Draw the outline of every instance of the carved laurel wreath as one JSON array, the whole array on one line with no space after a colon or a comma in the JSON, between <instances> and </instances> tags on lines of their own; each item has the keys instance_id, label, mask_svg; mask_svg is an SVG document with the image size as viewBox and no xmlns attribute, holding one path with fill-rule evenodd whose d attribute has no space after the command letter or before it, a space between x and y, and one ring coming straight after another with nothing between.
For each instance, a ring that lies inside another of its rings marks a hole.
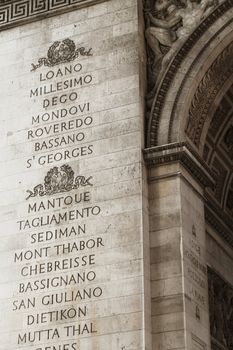
<instances>
[{"instance_id":1,"label":"carved laurel wreath","mask_svg":"<svg viewBox=\"0 0 233 350\"><path fill-rule=\"evenodd\" d=\"M80 56L92 56L92 48L88 49L84 47L76 47L75 43L70 39L66 39L62 41L55 41L49 48L47 53L47 57L43 57L38 59L38 63L36 64L32 63L32 67L31 71L34 71L43 65L48 67L52 67L59 64L73 61Z\"/></svg>"},{"instance_id":2,"label":"carved laurel wreath","mask_svg":"<svg viewBox=\"0 0 233 350\"><path fill-rule=\"evenodd\" d=\"M78 189L79 187L92 186L94 185L91 182L92 176L87 178L81 175L74 177L74 171L69 165L65 164L60 167L60 170L58 167L54 167L50 170L48 172L44 179L44 184L39 184L34 187L33 190L26 190L29 194L26 199L27 200L34 197L39 196L41 197L46 195L50 195L58 193L67 192L73 189Z\"/></svg>"}]
</instances>

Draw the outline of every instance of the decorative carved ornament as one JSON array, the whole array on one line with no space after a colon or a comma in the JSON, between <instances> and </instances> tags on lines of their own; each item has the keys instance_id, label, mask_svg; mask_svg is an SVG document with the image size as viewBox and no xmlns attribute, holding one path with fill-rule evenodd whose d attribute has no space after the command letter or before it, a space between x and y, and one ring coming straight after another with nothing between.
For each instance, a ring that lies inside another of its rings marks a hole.
<instances>
[{"instance_id":1,"label":"decorative carved ornament","mask_svg":"<svg viewBox=\"0 0 233 350\"><path fill-rule=\"evenodd\" d=\"M206 193L206 219L217 232L233 247L233 175L232 171L233 161L233 84L224 95L215 112L211 121L205 141L203 159L211 170L215 181L215 186L213 190L209 189Z\"/></svg>"},{"instance_id":2,"label":"decorative carved ornament","mask_svg":"<svg viewBox=\"0 0 233 350\"><path fill-rule=\"evenodd\" d=\"M221 207L214 203L212 198L206 194L205 213L205 220L214 228L215 232L217 232L222 239L224 239L233 249L233 234L232 236L233 228L233 220L223 211L222 211Z\"/></svg>"},{"instance_id":3,"label":"decorative carved ornament","mask_svg":"<svg viewBox=\"0 0 233 350\"><path fill-rule=\"evenodd\" d=\"M212 349L220 349L233 350L233 287L222 279L221 277L212 270L208 268L209 301L210 323L210 330L213 340Z\"/></svg>"},{"instance_id":4,"label":"decorative carved ornament","mask_svg":"<svg viewBox=\"0 0 233 350\"><path fill-rule=\"evenodd\" d=\"M34 187L33 190L26 190L29 194L26 199L33 198L38 196L42 197L46 195L51 195L64 192L68 192L74 189L77 189L81 187L92 186L91 181L92 177L85 178L84 176L80 175L75 177L73 169L69 165L65 164L60 167L54 167L50 170L48 172L44 179L44 184L39 184Z\"/></svg>"},{"instance_id":5,"label":"decorative carved ornament","mask_svg":"<svg viewBox=\"0 0 233 350\"><path fill-rule=\"evenodd\" d=\"M76 8L88 5L94 3L102 2L104 0L22 0L0 0L0 30L2 30L39 19L54 15L56 13L62 13L65 11L70 11Z\"/></svg>"},{"instance_id":6,"label":"decorative carved ornament","mask_svg":"<svg viewBox=\"0 0 233 350\"><path fill-rule=\"evenodd\" d=\"M204 124L209 114L210 107L212 106L215 99L218 93L221 89L226 81L232 76L233 72L233 42L228 46L227 46L221 54L217 58L206 73L199 85L193 98L189 112L189 115L186 129L186 133L190 140L199 148L200 140Z\"/></svg>"},{"instance_id":7,"label":"decorative carved ornament","mask_svg":"<svg viewBox=\"0 0 233 350\"><path fill-rule=\"evenodd\" d=\"M80 56L92 56L92 52L91 54L92 49L91 48L87 50L85 47L79 47L77 48L74 42L70 39L66 39L62 41L55 41L50 47L48 51L47 56L39 59L37 64L32 64L32 68L31 71L34 71L44 65L45 66L52 67L59 64L73 61Z\"/></svg>"},{"instance_id":8,"label":"decorative carved ornament","mask_svg":"<svg viewBox=\"0 0 233 350\"><path fill-rule=\"evenodd\" d=\"M174 143L163 146L159 146L150 148L144 150L144 155L145 161L148 167L153 167L157 165L170 163L175 161L179 161L186 169L196 180L201 186L213 188L215 184L210 171L206 164L187 142L183 142L179 143Z\"/></svg>"},{"instance_id":9,"label":"decorative carved ornament","mask_svg":"<svg viewBox=\"0 0 233 350\"><path fill-rule=\"evenodd\" d=\"M165 164L176 162L180 162L182 165L199 184L204 188L208 188L213 192L216 187L216 179L212 170L193 148L188 142L181 142L179 143L173 143L162 146L151 147L144 150L144 157L146 164L149 168ZM205 193L205 219L232 248L233 246L233 219L225 212L222 209L213 199L208 193Z\"/></svg>"},{"instance_id":10,"label":"decorative carved ornament","mask_svg":"<svg viewBox=\"0 0 233 350\"><path fill-rule=\"evenodd\" d=\"M200 23L197 26L181 45L178 45L178 49L174 53L166 65L166 69L164 73L159 75L159 82L156 82L156 87L149 98L149 102L148 107L149 107L148 114L150 114L150 117L148 125L148 147L158 146L158 127L160 123L161 114L165 103L167 94L172 83L174 79L178 69L181 65L183 61L187 56L189 52L208 29L220 18L229 10L233 7L233 0L226 0L215 8L211 7L211 12L207 12L204 19L201 19ZM169 127L169 135L168 142L171 142L171 129L173 121L174 115L171 115L171 119ZM149 66L148 70L151 68ZM150 54L149 59L150 61Z\"/></svg>"},{"instance_id":11,"label":"decorative carved ornament","mask_svg":"<svg viewBox=\"0 0 233 350\"><path fill-rule=\"evenodd\" d=\"M218 0L172 0L145 0L145 11L146 29L145 34L148 50L148 66L149 98L153 97L157 79L159 79L160 73L164 71L169 61L169 51L173 48L177 50L179 47L192 32L200 23L218 4Z\"/></svg>"}]
</instances>

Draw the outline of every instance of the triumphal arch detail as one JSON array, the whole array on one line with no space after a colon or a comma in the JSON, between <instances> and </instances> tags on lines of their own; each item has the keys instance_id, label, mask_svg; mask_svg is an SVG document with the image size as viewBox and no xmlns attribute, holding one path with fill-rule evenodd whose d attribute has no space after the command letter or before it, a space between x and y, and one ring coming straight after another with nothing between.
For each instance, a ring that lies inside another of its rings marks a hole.
<instances>
[{"instance_id":1,"label":"triumphal arch detail","mask_svg":"<svg viewBox=\"0 0 233 350\"><path fill-rule=\"evenodd\" d=\"M186 334L187 347L222 349L231 349L232 345L232 235L232 144L233 140L232 127L232 58L233 43L232 22L233 6L232 2L179 2L175 4L166 1L147 3L146 20L146 30L148 61L147 130L147 147L145 151L145 158L149 168L149 191L152 195L151 203L151 236L158 234L162 243L154 238L156 245L151 254L151 265L155 286L161 283L168 283L182 276L182 283L176 292L171 289L166 297L156 294L156 287L152 288L152 305L163 305L167 297L171 306L164 316L168 323L174 316L174 309L180 301L180 326ZM157 260L156 256L164 243L162 237L169 234L174 241L167 239L167 245L173 252L168 259L168 248L163 257L164 272L162 282L157 275L158 263L153 265L153 259ZM166 342L168 332L154 332L154 339L162 339ZM156 198L160 198L160 207L156 213L152 208ZM173 267L177 258L177 270ZM151 318L156 322L156 313ZM156 218L162 225L157 226ZM159 46L160 55L156 54ZM171 265L175 271L172 274Z\"/></svg>"},{"instance_id":2,"label":"triumphal arch detail","mask_svg":"<svg viewBox=\"0 0 233 350\"><path fill-rule=\"evenodd\" d=\"M0 146L1 150L0 213L0 331L1 335L0 350L233 350L233 91L233 0L0 0L0 59L1 71L0 94Z\"/></svg>"}]
</instances>

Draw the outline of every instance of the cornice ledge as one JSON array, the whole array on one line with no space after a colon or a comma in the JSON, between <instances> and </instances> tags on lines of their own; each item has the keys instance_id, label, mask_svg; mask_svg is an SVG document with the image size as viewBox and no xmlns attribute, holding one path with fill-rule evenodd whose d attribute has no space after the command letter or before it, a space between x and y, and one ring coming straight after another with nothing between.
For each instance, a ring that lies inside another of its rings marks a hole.
<instances>
[{"instance_id":1,"label":"cornice ledge","mask_svg":"<svg viewBox=\"0 0 233 350\"><path fill-rule=\"evenodd\" d=\"M173 162L180 162L184 167L202 187L209 187L213 189L215 184L211 171L207 165L197 153L193 149L188 142L182 142L178 143L173 143L161 146L157 146L149 148L146 148L143 152L146 165L150 168L155 167L159 165L166 164Z\"/></svg>"},{"instance_id":2,"label":"cornice ledge","mask_svg":"<svg viewBox=\"0 0 233 350\"><path fill-rule=\"evenodd\" d=\"M29 0L0 0L0 31L19 26L28 23L43 19L49 17L72 11L81 8L107 1L109 0L65 0L61 1L51 0L45 0L40 2Z\"/></svg>"}]
</instances>

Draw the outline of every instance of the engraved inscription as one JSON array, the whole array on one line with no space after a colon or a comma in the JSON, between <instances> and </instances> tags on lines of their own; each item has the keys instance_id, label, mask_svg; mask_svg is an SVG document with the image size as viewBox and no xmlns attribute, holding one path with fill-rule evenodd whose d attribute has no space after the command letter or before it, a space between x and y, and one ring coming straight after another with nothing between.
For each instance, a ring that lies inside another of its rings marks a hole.
<instances>
[{"instance_id":1,"label":"engraved inscription","mask_svg":"<svg viewBox=\"0 0 233 350\"><path fill-rule=\"evenodd\" d=\"M35 72L40 86L30 89L29 100L34 103L38 101L43 111L37 112L30 118L31 126L26 132L26 141L32 145L32 156L27 159L26 164L27 169L50 164L54 162L64 163L49 168L43 182L38 184L31 189L26 190L27 194L22 216L16 220L18 232L23 236L29 235L28 245L15 251L12 256L12 260L18 271L17 286L11 305L13 314L20 314L24 312L22 318L22 329L17 332L15 340L15 346L30 346L33 350L52 349L56 346L63 350L80 350L77 339L81 336L92 336L98 332L97 327L91 319L92 306L87 302L102 297L104 290L98 283L98 251L104 251L106 244L106 239L101 234L97 235L90 231L89 220L99 216L102 210L100 205L93 201L92 190L95 186L93 176L77 174L73 167L68 162L74 158L89 155L94 152L94 144L81 145L86 141L87 130L94 122L94 117L91 113L91 102L78 103L79 97L77 90L92 82L92 74L82 75L83 64L77 63L64 64L74 61L81 55L92 56L91 49L77 48L72 40L66 39L61 42L57 41L49 48L47 58L40 58L37 65L33 64L32 71L36 71L39 67L52 67L59 64L58 68L47 70L40 73ZM46 155L47 150L52 152ZM71 150L72 145L76 146Z\"/></svg>"}]
</instances>

